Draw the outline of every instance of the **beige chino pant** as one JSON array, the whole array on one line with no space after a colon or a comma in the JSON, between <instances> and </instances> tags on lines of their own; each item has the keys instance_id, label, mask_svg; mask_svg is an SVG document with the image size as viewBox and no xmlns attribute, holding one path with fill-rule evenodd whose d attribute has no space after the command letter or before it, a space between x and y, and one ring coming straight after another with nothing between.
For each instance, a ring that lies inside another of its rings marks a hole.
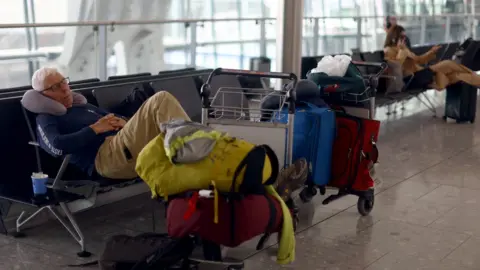
<instances>
[{"instance_id":1,"label":"beige chino pant","mask_svg":"<svg viewBox=\"0 0 480 270\"><path fill-rule=\"evenodd\" d=\"M189 120L189 118L176 98L166 91L161 91L149 98L140 108L136 113L115 136L108 137L101 146L96 156L95 165L97 172L104 177L114 179L132 179L138 176L135 170L135 166L138 155L143 148L147 144L160 133L160 124L176 119L182 119Z\"/></svg>"}]
</instances>

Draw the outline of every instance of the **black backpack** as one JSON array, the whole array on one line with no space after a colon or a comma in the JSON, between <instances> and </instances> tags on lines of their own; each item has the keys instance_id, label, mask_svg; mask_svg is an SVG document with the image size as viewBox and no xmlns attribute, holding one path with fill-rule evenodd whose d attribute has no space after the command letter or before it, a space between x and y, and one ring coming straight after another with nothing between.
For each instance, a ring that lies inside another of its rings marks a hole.
<instances>
[{"instance_id":1,"label":"black backpack","mask_svg":"<svg viewBox=\"0 0 480 270\"><path fill-rule=\"evenodd\" d=\"M170 238L167 234L144 233L136 236L120 235L116 235L109 238L106 243L103 252L98 261L76 265L70 265L70 267L80 267L98 265L103 270L165 270L174 268L177 269L189 269L190 263L188 259L192 252L195 246L194 239L190 237L179 239Z\"/></svg>"},{"instance_id":2,"label":"black backpack","mask_svg":"<svg viewBox=\"0 0 480 270\"><path fill-rule=\"evenodd\" d=\"M147 99L154 95L155 93L154 91L148 83L144 83L141 87L137 87L133 88L131 93L118 105L111 109L111 112L120 115L130 118L134 115Z\"/></svg>"}]
</instances>

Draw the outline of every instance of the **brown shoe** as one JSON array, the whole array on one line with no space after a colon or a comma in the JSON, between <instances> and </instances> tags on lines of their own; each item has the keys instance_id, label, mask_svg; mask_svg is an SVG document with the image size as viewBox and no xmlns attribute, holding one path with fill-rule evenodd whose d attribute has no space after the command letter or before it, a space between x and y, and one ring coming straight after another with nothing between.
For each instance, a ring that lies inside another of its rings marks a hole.
<instances>
[{"instance_id":1,"label":"brown shoe","mask_svg":"<svg viewBox=\"0 0 480 270\"><path fill-rule=\"evenodd\" d=\"M300 158L302 159L297 160L290 166L281 170L278 177L276 182L277 184L276 188L277 192L284 201L287 201L290 197L291 193L296 190L303 186L307 178L308 174L308 163L305 158Z\"/></svg>"}]
</instances>

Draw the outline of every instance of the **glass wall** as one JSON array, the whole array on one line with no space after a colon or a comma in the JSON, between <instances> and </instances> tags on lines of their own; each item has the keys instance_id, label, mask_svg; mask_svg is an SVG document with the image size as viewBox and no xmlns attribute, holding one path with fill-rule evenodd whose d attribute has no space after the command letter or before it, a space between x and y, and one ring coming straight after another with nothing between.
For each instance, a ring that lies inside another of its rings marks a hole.
<instances>
[{"instance_id":1,"label":"glass wall","mask_svg":"<svg viewBox=\"0 0 480 270\"><path fill-rule=\"evenodd\" d=\"M313 56L351 52L351 49L359 49L363 51L372 51L381 49L386 35L385 30L386 16L397 16L398 23L404 26L413 45L441 43L447 41L460 41L474 34L472 30L473 19L464 15L470 15L472 11L470 1L456 0L330 0L304 0L304 12L306 19L304 23L304 39L303 54L307 56ZM455 13L460 16L451 16Z\"/></svg>"},{"instance_id":2,"label":"glass wall","mask_svg":"<svg viewBox=\"0 0 480 270\"><path fill-rule=\"evenodd\" d=\"M108 25L103 40L106 44L106 75L118 75L140 72L156 73L161 70L188 67L224 67L249 69L251 57L266 56L272 59L272 69L276 67L276 19L280 1L273 0L89 0L67 1L63 0L0 0L0 24L45 23L57 23L95 21L169 20L191 20L186 22L174 22L165 24L125 25ZM436 43L453 40L460 41L473 33L472 20L466 19L464 15L473 12L465 0L304 0L303 56L349 53L354 47L366 52L381 49L385 35L384 25L387 14L397 16L400 24L404 25L413 44ZM0 28L0 88L17 86L29 84L32 71L43 65L57 65L75 74L72 80L98 76L102 64L92 65L102 58L101 45L102 37L97 27L64 25L60 27L15 28ZM163 65L143 64L142 59L148 59L148 53L157 52ZM463 16L444 16L451 13L459 13ZM137 60L136 64L130 64L132 59Z\"/></svg>"}]
</instances>

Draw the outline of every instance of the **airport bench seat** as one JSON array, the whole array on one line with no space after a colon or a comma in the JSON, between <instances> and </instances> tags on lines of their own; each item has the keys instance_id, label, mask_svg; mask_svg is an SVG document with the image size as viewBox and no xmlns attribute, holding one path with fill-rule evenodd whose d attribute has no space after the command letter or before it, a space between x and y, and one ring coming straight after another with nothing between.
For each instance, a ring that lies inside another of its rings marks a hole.
<instances>
[{"instance_id":1,"label":"airport bench seat","mask_svg":"<svg viewBox=\"0 0 480 270\"><path fill-rule=\"evenodd\" d=\"M428 87L413 89L409 88L408 84L409 78L395 78L387 74L380 77L375 98L375 105L378 106L391 105L401 102L403 108L403 102L409 99L417 98L433 112L435 110L434 105L424 93L429 90ZM363 52L354 51L352 54L352 59L357 61L376 62L385 62L383 51ZM454 53L459 49L460 44L457 42L440 44L442 48L440 49L436 59L434 61L448 60L453 58ZM302 57L301 74L303 78L307 72L313 68L315 68L317 63L323 56L316 57ZM399 92L393 92L387 91L390 83L393 79L406 79L406 86ZM433 45L424 45L422 46L414 46L411 50L418 54L426 53ZM359 67L362 74L371 74L376 72L371 70L373 68ZM419 96L424 96L427 102L422 101ZM466 57L467 59L476 58L472 56L473 57ZM473 70L477 69L471 64ZM470 66L467 62L465 65Z\"/></svg>"}]
</instances>

